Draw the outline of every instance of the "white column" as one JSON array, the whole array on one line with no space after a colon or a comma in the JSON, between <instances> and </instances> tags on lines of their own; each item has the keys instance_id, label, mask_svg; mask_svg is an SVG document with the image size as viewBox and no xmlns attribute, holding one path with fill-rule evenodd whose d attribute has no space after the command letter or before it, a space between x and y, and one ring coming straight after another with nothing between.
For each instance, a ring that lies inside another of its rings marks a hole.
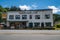
<instances>
[{"instance_id":1,"label":"white column","mask_svg":"<svg viewBox=\"0 0 60 40\"><path fill-rule=\"evenodd\" d=\"M41 26L41 21L40 23L40 28Z\"/></svg>"},{"instance_id":2,"label":"white column","mask_svg":"<svg viewBox=\"0 0 60 40\"><path fill-rule=\"evenodd\" d=\"M32 22L33 24L33 28L34 26L34 22Z\"/></svg>"},{"instance_id":3,"label":"white column","mask_svg":"<svg viewBox=\"0 0 60 40\"><path fill-rule=\"evenodd\" d=\"M51 22L51 26L53 26L53 22Z\"/></svg>"},{"instance_id":4,"label":"white column","mask_svg":"<svg viewBox=\"0 0 60 40\"><path fill-rule=\"evenodd\" d=\"M10 25L10 24L7 20L7 24L6 24L8 28Z\"/></svg>"},{"instance_id":5,"label":"white column","mask_svg":"<svg viewBox=\"0 0 60 40\"><path fill-rule=\"evenodd\" d=\"M29 23L28 22L26 23L27 27L29 27Z\"/></svg>"},{"instance_id":6,"label":"white column","mask_svg":"<svg viewBox=\"0 0 60 40\"><path fill-rule=\"evenodd\" d=\"M45 21L44 23L44 27L46 27Z\"/></svg>"}]
</instances>

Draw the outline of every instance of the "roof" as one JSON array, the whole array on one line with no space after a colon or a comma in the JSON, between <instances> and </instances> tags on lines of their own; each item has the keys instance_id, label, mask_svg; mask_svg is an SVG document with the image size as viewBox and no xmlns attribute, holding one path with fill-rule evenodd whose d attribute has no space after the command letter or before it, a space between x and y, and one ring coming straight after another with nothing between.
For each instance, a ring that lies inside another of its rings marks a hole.
<instances>
[{"instance_id":1,"label":"roof","mask_svg":"<svg viewBox=\"0 0 60 40\"><path fill-rule=\"evenodd\" d=\"M51 9L40 9L36 10L24 10L27 11L44 11L53 10Z\"/></svg>"},{"instance_id":2,"label":"roof","mask_svg":"<svg viewBox=\"0 0 60 40\"><path fill-rule=\"evenodd\" d=\"M23 11L49 11L50 10L51 11L53 9L38 9L36 10L20 10ZM8 12L9 12L9 11L8 10Z\"/></svg>"}]
</instances>

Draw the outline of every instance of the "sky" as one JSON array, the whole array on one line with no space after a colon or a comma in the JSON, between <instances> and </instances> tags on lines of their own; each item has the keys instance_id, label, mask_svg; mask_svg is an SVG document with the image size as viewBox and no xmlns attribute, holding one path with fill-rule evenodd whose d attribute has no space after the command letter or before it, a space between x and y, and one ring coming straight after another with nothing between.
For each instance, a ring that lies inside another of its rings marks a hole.
<instances>
[{"instance_id":1,"label":"sky","mask_svg":"<svg viewBox=\"0 0 60 40\"><path fill-rule=\"evenodd\" d=\"M22 9L20 10L26 10L24 9L28 10L32 10L43 9L53 9L53 13L55 13L60 14L60 0L0 0L0 5L4 7L7 7L16 6L20 8Z\"/></svg>"}]
</instances>

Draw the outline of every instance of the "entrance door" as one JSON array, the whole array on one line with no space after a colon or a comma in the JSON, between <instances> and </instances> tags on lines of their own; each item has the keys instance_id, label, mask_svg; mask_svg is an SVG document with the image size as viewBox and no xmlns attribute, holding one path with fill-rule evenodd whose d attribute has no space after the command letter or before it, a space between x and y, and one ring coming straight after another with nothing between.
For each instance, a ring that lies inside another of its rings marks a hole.
<instances>
[{"instance_id":1,"label":"entrance door","mask_svg":"<svg viewBox=\"0 0 60 40\"><path fill-rule=\"evenodd\" d=\"M26 27L26 22L20 22L20 27L22 28L26 28L27 26Z\"/></svg>"},{"instance_id":2,"label":"entrance door","mask_svg":"<svg viewBox=\"0 0 60 40\"><path fill-rule=\"evenodd\" d=\"M33 27L33 23L29 23L29 27L32 28Z\"/></svg>"},{"instance_id":3,"label":"entrance door","mask_svg":"<svg viewBox=\"0 0 60 40\"><path fill-rule=\"evenodd\" d=\"M23 24L26 28L26 22L22 22L22 26Z\"/></svg>"},{"instance_id":4,"label":"entrance door","mask_svg":"<svg viewBox=\"0 0 60 40\"><path fill-rule=\"evenodd\" d=\"M41 28L44 28L44 23L41 23Z\"/></svg>"}]
</instances>

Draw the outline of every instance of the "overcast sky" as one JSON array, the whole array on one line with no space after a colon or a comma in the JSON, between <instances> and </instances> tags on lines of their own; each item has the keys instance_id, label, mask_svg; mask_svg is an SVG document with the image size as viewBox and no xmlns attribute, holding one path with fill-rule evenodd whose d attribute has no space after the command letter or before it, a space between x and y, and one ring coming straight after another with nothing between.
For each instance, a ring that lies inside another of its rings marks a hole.
<instances>
[{"instance_id":1,"label":"overcast sky","mask_svg":"<svg viewBox=\"0 0 60 40\"><path fill-rule=\"evenodd\" d=\"M57 13L60 14L60 0L0 0L0 5L4 6L2 7L7 7L16 6L22 9L22 10L26 10L24 9L28 10L32 10L33 8L33 10L40 9L49 9L47 8L52 9L53 9L53 13Z\"/></svg>"}]
</instances>

